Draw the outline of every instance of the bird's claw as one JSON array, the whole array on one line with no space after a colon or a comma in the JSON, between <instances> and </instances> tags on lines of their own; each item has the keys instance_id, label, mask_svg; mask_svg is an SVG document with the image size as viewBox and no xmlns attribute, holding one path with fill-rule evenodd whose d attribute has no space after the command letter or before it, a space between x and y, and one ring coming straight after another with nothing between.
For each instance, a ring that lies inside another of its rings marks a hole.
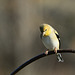
<instances>
[{"instance_id":1,"label":"bird's claw","mask_svg":"<svg viewBox=\"0 0 75 75\"><path fill-rule=\"evenodd\" d=\"M54 51L56 54L57 52L57 50L55 46Z\"/></svg>"},{"instance_id":2,"label":"bird's claw","mask_svg":"<svg viewBox=\"0 0 75 75\"><path fill-rule=\"evenodd\" d=\"M45 51L45 54L48 55L48 51L49 50Z\"/></svg>"}]
</instances>

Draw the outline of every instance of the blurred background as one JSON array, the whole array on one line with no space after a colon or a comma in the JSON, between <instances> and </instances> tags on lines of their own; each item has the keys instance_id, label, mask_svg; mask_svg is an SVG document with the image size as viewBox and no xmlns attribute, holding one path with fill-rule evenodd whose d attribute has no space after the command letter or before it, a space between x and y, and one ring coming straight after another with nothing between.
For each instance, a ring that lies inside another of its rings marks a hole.
<instances>
[{"instance_id":1,"label":"blurred background","mask_svg":"<svg viewBox=\"0 0 75 75\"><path fill-rule=\"evenodd\" d=\"M43 52L45 52L46 49L42 43L41 39L40 38L40 33L39 26L44 23L46 23L52 25L58 32L60 34L62 46L61 48L64 49L75 49L75 0L0 0L0 75L8 75L13 71L19 66L24 63L24 62L37 55ZM56 57L56 55L53 55L45 57L36 61L24 68L15 75L75 75L75 54L62 54L62 55L64 59L64 63L58 63Z\"/></svg>"}]
</instances>

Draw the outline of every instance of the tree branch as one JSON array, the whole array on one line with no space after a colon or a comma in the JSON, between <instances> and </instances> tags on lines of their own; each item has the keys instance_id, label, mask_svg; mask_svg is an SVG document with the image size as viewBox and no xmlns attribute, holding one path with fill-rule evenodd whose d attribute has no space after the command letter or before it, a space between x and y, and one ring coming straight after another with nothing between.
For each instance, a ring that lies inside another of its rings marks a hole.
<instances>
[{"instance_id":1,"label":"tree branch","mask_svg":"<svg viewBox=\"0 0 75 75\"><path fill-rule=\"evenodd\" d=\"M49 55L47 55L44 53L38 55L25 62L25 63L20 66L9 75L14 75L23 68L30 64L31 63L37 60L46 56L51 55L56 53L53 51L49 51L48 54ZM70 49L66 50L62 50L64 49L56 51L59 53L75 53L75 50Z\"/></svg>"}]
</instances>

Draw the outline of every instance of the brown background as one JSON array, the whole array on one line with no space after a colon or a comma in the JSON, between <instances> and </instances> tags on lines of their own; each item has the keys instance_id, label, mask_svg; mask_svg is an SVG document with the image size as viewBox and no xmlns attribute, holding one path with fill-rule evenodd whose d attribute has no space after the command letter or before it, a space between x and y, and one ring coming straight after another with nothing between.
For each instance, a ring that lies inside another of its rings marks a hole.
<instances>
[{"instance_id":1,"label":"brown background","mask_svg":"<svg viewBox=\"0 0 75 75\"><path fill-rule=\"evenodd\" d=\"M43 23L47 23L53 26L59 33L61 38L62 46L63 49L69 49L67 48L74 49L75 47L75 0L0 0L0 75L8 75L20 65L31 58L43 52L45 52L46 48L43 45L40 38L40 33L39 26ZM75 54L62 54L65 61L64 63L58 63L56 59L56 55L49 56L38 60L29 65L23 69L19 72L18 71L17 75L75 75Z\"/></svg>"}]
</instances>

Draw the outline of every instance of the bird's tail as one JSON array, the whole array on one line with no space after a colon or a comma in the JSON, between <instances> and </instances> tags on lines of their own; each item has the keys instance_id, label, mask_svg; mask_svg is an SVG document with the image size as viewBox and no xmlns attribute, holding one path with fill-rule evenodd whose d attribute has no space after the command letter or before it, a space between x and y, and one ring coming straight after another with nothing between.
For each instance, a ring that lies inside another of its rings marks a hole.
<instances>
[{"instance_id":1,"label":"bird's tail","mask_svg":"<svg viewBox=\"0 0 75 75\"><path fill-rule=\"evenodd\" d=\"M59 53L57 53L57 58L58 62L64 62L64 61L61 54Z\"/></svg>"}]
</instances>

